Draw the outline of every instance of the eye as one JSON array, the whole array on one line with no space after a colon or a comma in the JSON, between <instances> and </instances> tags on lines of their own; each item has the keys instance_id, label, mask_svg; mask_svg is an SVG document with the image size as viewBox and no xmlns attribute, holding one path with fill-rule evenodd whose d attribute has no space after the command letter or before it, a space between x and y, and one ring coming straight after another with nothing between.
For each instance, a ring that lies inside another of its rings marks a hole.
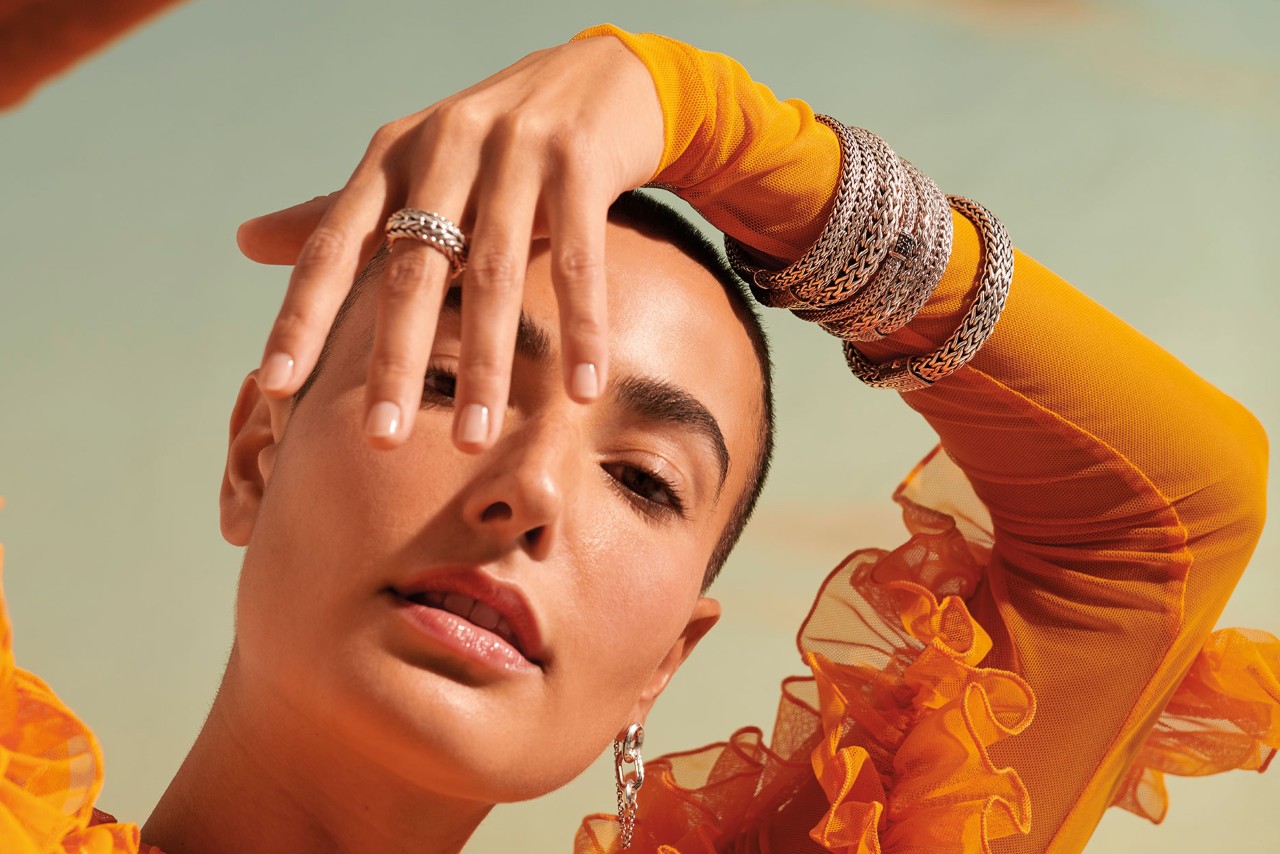
<instances>
[{"instance_id":1,"label":"eye","mask_svg":"<svg viewBox=\"0 0 1280 854\"><path fill-rule=\"evenodd\" d=\"M456 376L452 371L436 366L429 366L424 376L423 403L450 401L454 398L456 391Z\"/></svg>"},{"instance_id":2,"label":"eye","mask_svg":"<svg viewBox=\"0 0 1280 854\"><path fill-rule=\"evenodd\" d=\"M683 504L676 488L672 483L656 473L637 466L624 463L609 463L602 466L615 483L637 502L643 502L648 505L646 509L662 512L674 512L683 516Z\"/></svg>"}]
</instances>

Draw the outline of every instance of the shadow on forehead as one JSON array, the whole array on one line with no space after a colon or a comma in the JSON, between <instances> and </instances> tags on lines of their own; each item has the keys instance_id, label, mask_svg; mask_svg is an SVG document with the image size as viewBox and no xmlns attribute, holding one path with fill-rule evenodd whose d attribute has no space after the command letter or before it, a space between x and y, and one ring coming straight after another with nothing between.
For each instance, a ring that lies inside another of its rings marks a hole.
<instances>
[{"instance_id":1,"label":"shadow on forehead","mask_svg":"<svg viewBox=\"0 0 1280 854\"><path fill-rule=\"evenodd\" d=\"M772 387L772 368L767 339L748 287L730 268L723 255L699 228L674 209L641 191L631 191L620 196L609 209L610 221L630 227L642 234L670 244L708 271L720 284L729 298L730 304L747 335L757 362L761 379L761 391L756 447L747 477L747 485L736 501L733 512L708 563L704 578L704 590L714 580L754 509L768 472L774 445L774 405ZM292 406L295 411L322 372L331 354L333 342L362 294L380 277L389 256L385 245L373 257L357 276L336 316L313 371L294 397ZM552 341L535 342L539 348L551 348ZM460 306L461 294L455 297L452 290L445 300L457 299ZM646 395L638 394L635 402L643 402Z\"/></svg>"}]
</instances>

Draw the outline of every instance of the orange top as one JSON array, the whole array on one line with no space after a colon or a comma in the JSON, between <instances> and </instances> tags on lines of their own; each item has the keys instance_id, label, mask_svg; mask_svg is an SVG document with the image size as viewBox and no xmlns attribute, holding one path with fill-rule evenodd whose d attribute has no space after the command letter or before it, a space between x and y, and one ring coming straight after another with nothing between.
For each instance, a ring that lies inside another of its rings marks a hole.
<instances>
[{"instance_id":1,"label":"orange top","mask_svg":"<svg viewBox=\"0 0 1280 854\"><path fill-rule=\"evenodd\" d=\"M1280 742L1280 641L1263 633L1210 631L1254 546L1263 521L1266 441L1255 419L1162 350L1021 253L1009 301L996 331L970 365L931 388L902 395L937 431L947 453L932 455L898 491L911 538L898 550L856 552L831 574L800 634L800 649L813 675L786 681L773 739L766 747L758 729L742 729L725 743L648 762L633 851L693 854L722 850L874 854L1080 851L1106 807L1114 803L1158 821L1165 809L1160 773L1204 774L1236 767L1262 769ZM583 36L617 34L652 71L666 118L666 149L656 181L686 197L714 224L760 252L790 261L818 235L838 173L836 139L800 101L779 102L730 59L663 38L594 27ZM0 842L5 852L135 852L139 844L135 825L91 824L102 775L97 741L37 678L13 667L7 624L0 619ZM862 347L872 359L927 350L950 334L975 283L981 245L971 224L957 216L953 253L941 286L917 319L887 340ZM601 815L584 821L575 845L580 854L614 850L615 823Z\"/></svg>"},{"instance_id":2,"label":"orange top","mask_svg":"<svg viewBox=\"0 0 1280 854\"><path fill-rule=\"evenodd\" d=\"M930 423L965 478L941 491L915 478L904 489L921 490L907 512L913 540L884 560L893 585L914 585L909 593L887 593L876 570L842 580L838 569L815 605L826 638L845 636L813 647L807 624L799 642L822 699L804 723L796 723L796 685L787 683L769 751L739 731L729 742L680 759L641 791L637 841L683 854L718 849L800 851L807 834L831 851L1079 851L1111 803L1158 820L1166 807L1158 771L1201 774L1233 767L1261 768L1280 743L1280 642L1266 634L1209 635L1263 529L1267 458L1266 436L1250 414L1160 348L1029 257L1016 253L1014 283L999 325L970 365L934 386L901 397ZM653 182L682 196L720 230L782 261L794 261L818 237L836 185L841 154L835 137L801 101L779 101L731 59L654 35L635 36L605 25L578 36L618 36L650 68L666 120L666 150ZM976 284L981 245L972 223L955 214L955 244L940 287L913 323L881 342L859 346L872 360L932 351L955 329ZM986 549L920 543L919 501L935 503L939 492L953 499L976 493L993 531ZM786 774L787 761L820 778L819 805L806 800ZM579 837L580 851L598 851L612 835L600 822L587 822ZM951 585L970 552L980 557L982 578ZM850 686L873 678L879 672L878 705ZM896 632L867 635L872 620L896 623ZM754 790L741 783L751 763L762 768ZM839 618L824 599L836 595L846 601ZM940 652L954 668L946 676L936 670ZM901 717L889 725L885 703Z\"/></svg>"}]
</instances>

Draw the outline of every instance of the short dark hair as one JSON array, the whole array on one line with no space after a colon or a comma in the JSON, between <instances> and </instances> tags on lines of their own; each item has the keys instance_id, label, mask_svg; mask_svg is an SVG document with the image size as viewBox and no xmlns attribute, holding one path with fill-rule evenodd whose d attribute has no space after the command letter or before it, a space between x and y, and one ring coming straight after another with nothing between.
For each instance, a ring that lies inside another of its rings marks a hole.
<instances>
[{"instance_id":1,"label":"short dark hair","mask_svg":"<svg viewBox=\"0 0 1280 854\"><path fill-rule=\"evenodd\" d=\"M761 373L761 415L757 431L757 447L748 474L746 486L736 502L705 569L702 587L704 593L717 577L756 507L770 468L775 442L774 397L772 387L772 363L766 334L748 287L732 270L721 251L712 243L701 229L671 206L641 191L631 191L620 196L609 209L610 220L626 225L644 234L672 245L712 274L725 290L735 313L747 333ZM356 278L336 317L313 371L294 396L291 406L295 409L313 385L328 359L335 336L349 314L357 298L382 271L387 255L385 247L378 251Z\"/></svg>"},{"instance_id":2,"label":"short dark hair","mask_svg":"<svg viewBox=\"0 0 1280 854\"><path fill-rule=\"evenodd\" d=\"M705 570L702 588L704 593L716 578L741 535L758 502L772 461L775 431L774 400L772 385L772 364L768 342L754 299L745 283L735 274L722 253L695 224L669 205L640 190L622 194L609 209L610 219L629 226L646 235L671 244L712 274L725 290L735 313L747 333L762 377L760 422L757 426L757 448L749 470L745 488L738 497Z\"/></svg>"}]
</instances>

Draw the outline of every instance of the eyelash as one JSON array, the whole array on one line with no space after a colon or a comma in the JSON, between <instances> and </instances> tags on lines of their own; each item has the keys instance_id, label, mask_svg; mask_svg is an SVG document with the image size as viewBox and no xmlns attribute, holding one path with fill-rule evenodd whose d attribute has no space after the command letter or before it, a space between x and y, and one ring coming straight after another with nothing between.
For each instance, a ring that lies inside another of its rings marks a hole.
<instances>
[{"instance_id":1,"label":"eyelash","mask_svg":"<svg viewBox=\"0 0 1280 854\"><path fill-rule=\"evenodd\" d=\"M456 390L456 373L439 366L428 365L424 378L423 395L423 404L447 405L447 403L452 401ZM429 385L434 380L444 380L450 388L447 393Z\"/></svg>"},{"instance_id":2,"label":"eyelash","mask_svg":"<svg viewBox=\"0 0 1280 854\"><path fill-rule=\"evenodd\" d=\"M683 519L687 517L679 491L674 484L659 474L643 467L624 463L612 463L601 466L615 487L642 512L653 515L664 514L673 514ZM634 472L642 478L652 481L663 495L665 500L656 500L645 495L625 482L627 471ZM614 471L620 469L623 474L615 474Z\"/></svg>"},{"instance_id":3,"label":"eyelash","mask_svg":"<svg viewBox=\"0 0 1280 854\"><path fill-rule=\"evenodd\" d=\"M680 491L676 485L656 472L641 466L624 463L612 463L602 466L614 486L641 511L651 515L672 513L687 519ZM456 373L445 368L429 365L424 376L423 405L447 406L452 403L456 389ZM625 482L627 471L635 472L642 478L652 481L660 491L665 500L656 500L645 495ZM432 386L432 382L443 383L448 391Z\"/></svg>"}]
</instances>

